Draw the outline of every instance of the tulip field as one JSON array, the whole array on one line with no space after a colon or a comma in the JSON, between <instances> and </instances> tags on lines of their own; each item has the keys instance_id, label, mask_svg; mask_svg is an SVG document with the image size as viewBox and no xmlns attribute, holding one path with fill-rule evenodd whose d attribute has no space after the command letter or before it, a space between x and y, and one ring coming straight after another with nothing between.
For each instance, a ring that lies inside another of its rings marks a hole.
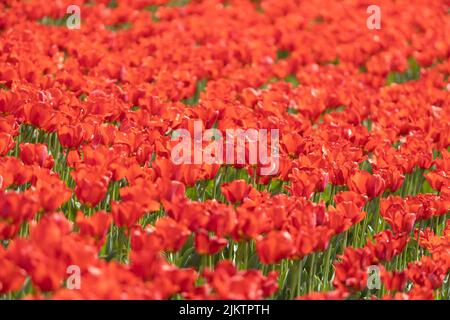
<instances>
[{"instance_id":1,"label":"tulip field","mask_svg":"<svg viewBox=\"0 0 450 320\"><path fill-rule=\"evenodd\" d=\"M341 0L1 0L0 5L0 300L34 299L153 300L324 300L450 300L450 2L446 0Z\"/></svg>"}]
</instances>

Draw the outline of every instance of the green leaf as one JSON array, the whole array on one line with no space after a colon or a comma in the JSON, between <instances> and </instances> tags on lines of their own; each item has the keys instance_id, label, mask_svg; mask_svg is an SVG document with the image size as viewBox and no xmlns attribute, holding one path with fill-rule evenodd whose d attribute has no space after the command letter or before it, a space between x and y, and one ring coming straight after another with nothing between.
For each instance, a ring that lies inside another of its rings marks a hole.
<instances>
[{"instance_id":1,"label":"green leaf","mask_svg":"<svg viewBox=\"0 0 450 320\"><path fill-rule=\"evenodd\" d=\"M66 24L67 18L70 16L66 14L66 15L61 18L55 18L47 16L44 17L38 20L38 23L44 25L51 26L55 26L59 27L67 25Z\"/></svg>"},{"instance_id":2,"label":"green leaf","mask_svg":"<svg viewBox=\"0 0 450 320\"><path fill-rule=\"evenodd\" d=\"M290 83L295 87L297 87L299 84L299 82L296 76L297 75L291 74L287 76L284 79L284 81Z\"/></svg>"},{"instance_id":3,"label":"green leaf","mask_svg":"<svg viewBox=\"0 0 450 320\"><path fill-rule=\"evenodd\" d=\"M116 0L113 0L109 1L109 2L107 6L109 8L113 8L111 9L116 8L118 7L118 1Z\"/></svg>"},{"instance_id":4,"label":"green leaf","mask_svg":"<svg viewBox=\"0 0 450 320\"><path fill-rule=\"evenodd\" d=\"M190 3L190 0L174 0L170 1L167 5L169 7L181 7L186 5Z\"/></svg>"},{"instance_id":5,"label":"green leaf","mask_svg":"<svg viewBox=\"0 0 450 320\"><path fill-rule=\"evenodd\" d=\"M111 31L116 32L123 30L127 30L131 28L132 26L133 25L129 22L126 22L122 23L118 23L113 25L109 25L105 26L105 28Z\"/></svg>"},{"instance_id":6,"label":"green leaf","mask_svg":"<svg viewBox=\"0 0 450 320\"><path fill-rule=\"evenodd\" d=\"M290 56L290 52L291 51L287 50L278 49L277 54L277 60L286 59Z\"/></svg>"},{"instance_id":7,"label":"green leaf","mask_svg":"<svg viewBox=\"0 0 450 320\"><path fill-rule=\"evenodd\" d=\"M418 80L420 77L420 66L414 58L409 58L408 61L408 65L409 65L408 69L404 72L403 73L399 72L390 72L387 77L386 81L387 85L391 85L393 83L401 84L409 81Z\"/></svg>"},{"instance_id":8,"label":"green leaf","mask_svg":"<svg viewBox=\"0 0 450 320\"><path fill-rule=\"evenodd\" d=\"M202 93L205 89L207 84L207 79L202 79L198 81L196 85L196 90L193 96L189 98L183 99L182 102L187 105L193 106L198 104L200 97L201 91Z\"/></svg>"},{"instance_id":9,"label":"green leaf","mask_svg":"<svg viewBox=\"0 0 450 320\"><path fill-rule=\"evenodd\" d=\"M150 5L146 7L145 8L144 10L151 12L152 16L152 21L155 22L159 22L160 20L156 15L159 8L159 6L157 5Z\"/></svg>"}]
</instances>

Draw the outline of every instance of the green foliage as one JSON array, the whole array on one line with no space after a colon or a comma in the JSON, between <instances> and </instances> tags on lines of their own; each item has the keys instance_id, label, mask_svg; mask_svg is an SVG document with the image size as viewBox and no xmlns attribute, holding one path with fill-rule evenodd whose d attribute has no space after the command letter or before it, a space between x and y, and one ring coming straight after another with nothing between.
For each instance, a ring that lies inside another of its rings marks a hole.
<instances>
[{"instance_id":1,"label":"green foliage","mask_svg":"<svg viewBox=\"0 0 450 320\"><path fill-rule=\"evenodd\" d=\"M297 75L291 74L287 76L284 79L284 81L290 83L295 87L297 87L299 84L299 82L296 76Z\"/></svg>"},{"instance_id":2,"label":"green foliage","mask_svg":"<svg viewBox=\"0 0 450 320\"><path fill-rule=\"evenodd\" d=\"M194 94L194 95L189 98L184 99L182 102L187 105L194 106L198 104L200 97L201 91L202 93L205 89L207 84L207 79L202 79L198 81L196 85L196 90Z\"/></svg>"},{"instance_id":3,"label":"green foliage","mask_svg":"<svg viewBox=\"0 0 450 320\"><path fill-rule=\"evenodd\" d=\"M409 60L408 58L408 65L409 65L408 69L404 72L390 72L387 77L386 81L388 86L394 83L400 84L404 83L408 81L418 80L420 77L420 67L417 62L414 58L410 58Z\"/></svg>"},{"instance_id":4,"label":"green foliage","mask_svg":"<svg viewBox=\"0 0 450 320\"><path fill-rule=\"evenodd\" d=\"M181 7L186 5L190 3L191 0L172 0L166 5L169 7Z\"/></svg>"},{"instance_id":5,"label":"green foliage","mask_svg":"<svg viewBox=\"0 0 450 320\"><path fill-rule=\"evenodd\" d=\"M159 6L157 5L150 5L145 8L145 10L150 12L152 17L152 21L155 22L159 22L160 20L157 16L157 12L159 8Z\"/></svg>"},{"instance_id":6,"label":"green foliage","mask_svg":"<svg viewBox=\"0 0 450 320\"><path fill-rule=\"evenodd\" d=\"M50 26L54 26L59 27L66 26L66 24L67 20L70 15L66 14L66 15L60 18L55 18L47 16L44 17L38 20L38 23L43 25Z\"/></svg>"},{"instance_id":7,"label":"green foliage","mask_svg":"<svg viewBox=\"0 0 450 320\"><path fill-rule=\"evenodd\" d=\"M277 60L286 59L290 56L290 52L289 50L285 50L279 49L277 52Z\"/></svg>"},{"instance_id":8,"label":"green foliage","mask_svg":"<svg viewBox=\"0 0 450 320\"><path fill-rule=\"evenodd\" d=\"M109 2L107 7L110 8L117 8L118 6L118 1L116 0L110 0L110 2Z\"/></svg>"}]
</instances>

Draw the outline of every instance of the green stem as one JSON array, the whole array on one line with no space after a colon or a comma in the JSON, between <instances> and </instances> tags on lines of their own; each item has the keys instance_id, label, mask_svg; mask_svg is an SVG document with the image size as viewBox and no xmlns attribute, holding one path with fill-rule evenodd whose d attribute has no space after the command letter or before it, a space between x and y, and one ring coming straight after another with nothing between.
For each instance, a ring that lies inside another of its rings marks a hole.
<instances>
[{"instance_id":1,"label":"green stem","mask_svg":"<svg viewBox=\"0 0 450 320\"><path fill-rule=\"evenodd\" d=\"M331 259L331 245L329 245L326 251L325 257L324 276L323 283L324 281L323 290L328 290L329 286L329 278Z\"/></svg>"}]
</instances>

